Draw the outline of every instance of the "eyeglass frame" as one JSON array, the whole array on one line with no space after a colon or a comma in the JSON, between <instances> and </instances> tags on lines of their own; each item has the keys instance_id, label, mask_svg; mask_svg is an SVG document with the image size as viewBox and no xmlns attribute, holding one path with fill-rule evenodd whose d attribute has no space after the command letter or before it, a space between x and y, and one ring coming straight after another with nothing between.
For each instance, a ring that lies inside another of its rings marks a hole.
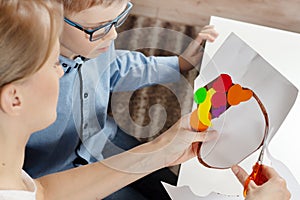
<instances>
[{"instance_id":1,"label":"eyeglass frame","mask_svg":"<svg viewBox=\"0 0 300 200\"><path fill-rule=\"evenodd\" d=\"M68 24L84 32L89 35L89 41L91 42L96 41L102 38L109 33L112 27L114 26L117 28L122 25L125 21L121 24L117 26L116 26L119 19L123 17L129 13L133 6L134 5L130 2L128 2L127 5L127 7L121 14L111 21L105 24L91 30L88 30L86 29L82 26L77 23L72 21L69 19L65 17L64 16L64 21ZM104 32L103 36L100 37L96 39L92 40L93 34L95 32L102 28L106 28L104 27L110 27Z\"/></svg>"}]
</instances>

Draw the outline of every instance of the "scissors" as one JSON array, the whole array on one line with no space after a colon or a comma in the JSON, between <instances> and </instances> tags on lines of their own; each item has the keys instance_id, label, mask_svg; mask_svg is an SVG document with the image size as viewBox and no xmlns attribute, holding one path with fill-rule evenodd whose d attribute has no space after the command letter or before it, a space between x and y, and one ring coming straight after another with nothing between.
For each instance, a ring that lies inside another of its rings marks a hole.
<instances>
[{"instance_id":1,"label":"scissors","mask_svg":"<svg viewBox=\"0 0 300 200\"><path fill-rule=\"evenodd\" d=\"M266 127L265 132L264 139L261 151L259 157L257 161L253 167L253 170L251 174L249 175L244 184L244 189L243 193L244 197L246 197L248 190L248 186L250 181L253 180L257 185L261 185L267 181L266 177L262 174L263 168L263 161L265 149L267 145L267 139L269 131L268 127L267 129Z\"/></svg>"}]
</instances>

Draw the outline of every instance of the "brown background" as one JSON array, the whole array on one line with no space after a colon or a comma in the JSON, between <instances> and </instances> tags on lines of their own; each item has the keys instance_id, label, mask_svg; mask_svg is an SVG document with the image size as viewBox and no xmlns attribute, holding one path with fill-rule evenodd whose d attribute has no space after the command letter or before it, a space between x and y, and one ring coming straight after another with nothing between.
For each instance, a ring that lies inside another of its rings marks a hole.
<instances>
[{"instance_id":1,"label":"brown background","mask_svg":"<svg viewBox=\"0 0 300 200\"><path fill-rule=\"evenodd\" d=\"M233 19L272 27L296 32L300 32L300 0L159 0L161 1L153 0L132 0L134 7L132 13L157 19L161 19L173 22L179 22L185 24L202 26L209 23L209 16L213 15Z\"/></svg>"}]
</instances>

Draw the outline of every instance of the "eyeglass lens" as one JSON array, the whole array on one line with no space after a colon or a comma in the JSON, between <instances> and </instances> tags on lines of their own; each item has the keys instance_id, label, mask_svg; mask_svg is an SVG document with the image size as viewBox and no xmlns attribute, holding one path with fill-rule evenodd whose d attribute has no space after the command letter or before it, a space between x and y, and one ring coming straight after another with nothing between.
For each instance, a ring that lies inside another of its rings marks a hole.
<instances>
[{"instance_id":1,"label":"eyeglass lens","mask_svg":"<svg viewBox=\"0 0 300 200\"><path fill-rule=\"evenodd\" d=\"M91 39L93 41L97 40L103 37L109 32L113 25L117 28L121 26L126 20L128 17L129 12L127 13L126 13L114 23L108 24L107 26L100 29L94 32Z\"/></svg>"}]
</instances>

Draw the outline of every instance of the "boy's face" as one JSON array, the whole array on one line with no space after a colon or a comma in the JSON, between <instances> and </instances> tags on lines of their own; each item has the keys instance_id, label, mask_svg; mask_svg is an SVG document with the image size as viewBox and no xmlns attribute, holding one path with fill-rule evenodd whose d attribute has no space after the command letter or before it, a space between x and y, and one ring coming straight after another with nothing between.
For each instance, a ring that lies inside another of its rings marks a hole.
<instances>
[{"instance_id":1,"label":"boy's face","mask_svg":"<svg viewBox=\"0 0 300 200\"><path fill-rule=\"evenodd\" d=\"M94 58L103 52L107 51L113 40L117 38L117 33L114 25L109 32L102 38L98 40L91 42L89 39L89 35L82 31L66 23L64 23L63 31L61 37L61 54L69 58L79 55L83 56L87 58ZM127 5L127 1L120 3L114 3L108 7L100 5L95 6L84 10L78 13L75 13L69 16L65 16L70 20L80 25L88 30L93 29L109 22L113 20L121 14L125 9Z\"/></svg>"}]
</instances>

